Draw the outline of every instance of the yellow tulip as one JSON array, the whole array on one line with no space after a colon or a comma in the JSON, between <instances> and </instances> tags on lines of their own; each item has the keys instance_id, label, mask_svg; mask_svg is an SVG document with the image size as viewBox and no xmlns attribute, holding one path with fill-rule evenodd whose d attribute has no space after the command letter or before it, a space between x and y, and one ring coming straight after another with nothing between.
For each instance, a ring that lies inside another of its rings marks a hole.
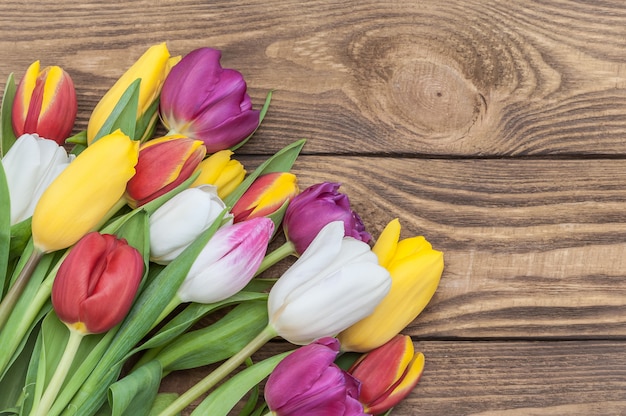
<instances>
[{"instance_id":1,"label":"yellow tulip","mask_svg":"<svg viewBox=\"0 0 626 416\"><path fill-rule=\"evenodd\" d=\"M180 57L171 58L165 42L151 47L117 80L113 86L103 97L93 110L87 128L88 143L91 144L123 94L136 79L141 79L137 112L137 121L142 117L159 97L164 81L171 68L179 61ZM147 129L141 134L148 134L156 121L157 113L156 108Z\"/></svg>"},{"instance_id":2,"label":"yellow tulip","mask_svg":"<svg viewBox=\"0 0 626 416\"><path fill-rule=\"evenodd\" d=\"M223 199L231 193L244 179L246 172L242 164L238 161L231 158L233 152L229 150L223 150L215 153L201 162L196 169L201 173L190 187L195 187L206 184L216 186L219 198Z\"/></svg>"},{"instance_id":3,"label":"yellow tulip","mask_svg":"<svg viewBox=\"0 0 626 416\"><path fill-rule=\"evenodd\" d=\"M344 350L351 351L366 352L383 345L401 331L419 315L429 302L437 289L444 266L443 253L432 249L431 244L422 236L410 238L399 241L401 227L398 219L394 219L385 228L374 247L373 252L377 255L380 265L388 270L392 279L391 290L376 308L372 314L340 333L338 337Z\"/></svg>"},{"instance_id":4,"label":"yellow tulip","mask_svg":"<svg viewBox=\"0 0 626 416\"><path fill-rule=\"evenodd\" d=\"M138 160L139 142L132 140L118 129L117 131L103 137L83 151L51 184L43 194L35 208L32 220L32 234L35 247L43 252L50 252L66 248L74 244L83 236L99 227L122 199L128 181L135 173L135 166Z\"/></svg>"}]
</instances>

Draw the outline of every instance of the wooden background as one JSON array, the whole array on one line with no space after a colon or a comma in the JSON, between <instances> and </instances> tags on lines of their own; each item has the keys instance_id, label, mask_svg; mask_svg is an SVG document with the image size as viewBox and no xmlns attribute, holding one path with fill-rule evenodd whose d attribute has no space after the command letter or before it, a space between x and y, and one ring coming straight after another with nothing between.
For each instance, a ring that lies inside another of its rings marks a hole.
<instances>
[{"instance_id":1,"label":"wooden background","mask_svg":"<svg viewBox=\"0 0 626 416\"><path fill-rule=\"evenodd\" d=\"M445 256L446 266L438 292L425 312L406 329L426 358L426 369L420 384L394 415L626 415L626 89L626 4L621 0L539 1L417 0L395 1L218 1L188 0L102 1L36 0L0 2L0 87L11 71L20 77L31 62L39 58L43 65L60 65L73 76L80 100L76 132L84 128L91 109L117 78L149 46L166 40L172 54L182 54L207 45L223 50L222 65L240 70L245 75L254 104L259 108L268 90L276 90L270 111L254 140L240 150L241 160L249 164L299 138L309 139L295 169L303 188L319 181L339 181L374 236L394 217L400 217L405 237L423 233ZM167 378L167 387L181 388L203 376L201 369ZM262 356L286 347L276 341L263 351Z\"/></svg>"}]
</instances>

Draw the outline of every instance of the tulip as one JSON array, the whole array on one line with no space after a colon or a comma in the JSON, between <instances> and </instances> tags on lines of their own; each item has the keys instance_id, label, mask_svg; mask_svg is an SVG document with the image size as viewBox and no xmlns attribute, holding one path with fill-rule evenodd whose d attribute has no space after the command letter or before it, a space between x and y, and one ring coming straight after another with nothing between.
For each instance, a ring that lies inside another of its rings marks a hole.
<instances>
[{"instance_id":1,"label":"tulip","mask_svg":"<svg viewBox=\"0 0 626 416\"><path fill-rule=\"evenodd\" d=\"M26 133L37 134L42 137L56 141L58 144L62 144L72 131L77 112L77 100L74 85L70 76L61 68L57 66L49 66L41 70L39 60L30 65L26 73L19 83L15 96L12 109L12 125L16 136L20 136Z\"/></svg>"},{"instance_id":2,"label":"tulip","mask_svg":"<svg viewBox=\"0 0 626 416\"><path fill-rule=\"evenodd\" d=\"M357 399L359 392L359 382L348 373L338 367L334 362L339 350L339 344L336 339L328 337L298 349L283 359L276 367L269 377L264 390L266 403L274 416L326 415L365 416L362 406Z\"/></svg>"},{"instance_id":3,"label":"tulip","mask_svg":"<svg viewBox=\"0 0 626 416\"><path fill-rule=\"evenodd\" d=\"M127 188L127 197L129 205L134 208L141 206L172 190L190 177L206 154L206 150L201 141L191 139L178 135L172 135L151 140L141 145L136 169L137 173L129 182Z\"/></svg>"},{"instance_id":4,"label":"tulip","mask_svg":"<svg viewBox=\"0 0 626 416\"><path fill-rule=\"evenodd\" d=\"M333 221L342 221L344 225L345 236L349 236L367 243L371 238L370 234L365 231L365 226L356 212L351 209L348 196L337 191L341 184L325 182L309 187L293 199L287 209L283 222L284 231L287 238L295 247L297 253L302 254L321 229L327 224Z\"/></svg>"},{"instance_id":5,"label":"tulip","mask_svg":"<svg viewBox=\"0 0 626 416\"><path fill-rule=\"evenodd\" d=\"M144 267L142 255L123 239L119 239L113 235L93 232L84 236L71 250L59 268L52 286L51 299L54 310L60 320L66 324L70 331L66 346L55 370L40 400L35 402L31 414L35 416L44 416L48 414L76 356L81 342L85 335L103 333L113 328L125 317L131 307L143 275Z\"/></svg>"},{"instance_id":6,"label":"tulip","mask_svg":"<svg viewBox=\"0 0 626 416\"><path fill-rule=\"evenodd\" d=\"M195 260L178 292L179 299L183 302L214 303L234 295L246 286L253 277L263 258L274 229L274 223L268 218L256 218L251 220L220 228L209 241Z\"/></svg>"},{"instance_id":7,"label":"tulip","mask_svg":"<svg viewBox=\"0 0 626 416\"><path fill-rule=\"evenodd\" d=\"M138 136L144 141L153 129L156 123L157 112L154 104L159 98L164 81L171 68L179 61L180 57L171 57L165 42L150 47L116 82L113 86L102 98L94 109L88 122L87 133L88 144L92 143L123 94L134 81L141 79L139 90L137 114L137 119L151 119L144 132L139 132Z\"/></svg>"},{"instance_id":8,"label":"tulip","mask_svg":"<svg viewBox=\"0 0 626 416\"><path fill-rule=\"evenodd\" d=\"M385 344L360 357L348 371L362 384L359 396L359 400L363 405L366 413L374 415L382 414L396 405L406 397L418 383L423 371L425 362L423 353L415 353L411 337L403 335L397 335Z\"/></svg>"},{"instance_id":9,"label":"tulip","mask_svg":"<svg viewBox=\"0 0 626 416\"><path fill-rule=\"evenodd\" d=\"M53 141L41 138L37 135L26 134L19 137L11 148L6 154L2 160L8 184L10 199L11 225L16 224L32 216L34 209L42 194L49 185L70 163L76 156L68 155L65 149Z\"/></svg>"},{"instance_id":10,"label":"tulip","mask_svg":"<svg viewBox=\"0 0 626 416\"><path fill-rule=\"evenodd\" d=\"M223 199L235 190L241 183L245 176L246 172L242 164L238 161L231 158L233 152L229 150L223 150L215 153L202 161L195 170L200 172L199 175L191 186L194 187L205 184L214 185L217 189L218 196Z\"/></svg>"},{"instance_id":11,"label":"tulip","mask_svg":"<svg viewBox=\"0 0 626 416\"><path fill-rule=\"evenodd\" d=\"M234 221L237 222L257 217L270 216L279 210L285 203L291 201L299 192L296 176L288 172L274 172L258 177L236 203L231 210L234 216Z\"/></svg>"},{"instance_id":12,"label":"tulip","mask_svg":"<svg viewBox=\"0 0 626 416\"><path fill-rule=\"evenodd\" d=\"M378 257L380 264L388 270L392 279L391 288L388 295L383 299L372 314L341 333L338 337L344 350L361 352L368 351L384 344L405 328L409 323L413 321L426 306L437 289L444 266L443 253L432 249L431 244L423 237L414 237L399 241L400 231L400 223L396 218L387 225L373 249Z\"/></svg>"},{"instance_id":13,"label":"tulip","mask_svg":"<svg viewBox=\"0 0 626 416\"><path fill-rule=\"evenodd\" d=\"M138 250L132 247L123 239L119 239L112 235L92 232L86 235L72 248L60 267L53 283L51 295L52 304L57 315L68 327L83 333L100 333L108 331L120 322L129 311L142 277L144 265L142 257Z\"/></svg>"},{"instance_id":14,"label":"tulip","mask_svg":"<svg viewBox=\"0 0 626 416\"><path fill-rule=\"evenodd\" d=\"M82 236L100 226L114 211L123 197L127 182L135 173L135 166L137 162L139 144L118 130L102 138L81 153L50 185L44 192L34 210L32 221L32 233L35 247L44 253L67 248L77 242Z\"/></svg>"},{"instance_id":15,"label":"tulip","mask_svg":"<svg viewBox=\"0 0 626 416\"><path fill-rule=\"evenodd\" d=\"M180 134L205 142L208 154L233 147L248 137L258 127L260 111L253 110L251 100L246 92L247 86L242 74L232 69L223 69L220 64L221 51L209 48L200 48L189 53L173 68L164 83L160 104L160 116L163 123L170 132Z\"/></svg>"},{"instance_id":16,"label":"tulip","mask_svg":"<svg viewBox=\"0 0 626 416\"><path fill-rule=\"evenodd\" d=\"M154 262L160 264L167 264L173 260L216 220L219 214L223 212L227 207L217 195L215 188L209 185L204 185L199 187L186 189L166 202L150 216L150 259ZM225 219L229 220L228 224L232 224L232 215L225 214Z\"/></svg>"},{"instance_id":17,"label":"tulip","mask_svg":"<svg viewBox=\"0 0 626 416\"><path fill-rule=\"evenodd\" d=\"M344 237L344 224L340 221L334 221L324 227L302 255L278 280L271 289L268 300L268 307L270 324L279 335L294 344L304 345L322 337L335 335L370 314L388 291L391 283L388 271L379 265L378 261L366 243L350 237Z\"/></svg>"}]
</instances>

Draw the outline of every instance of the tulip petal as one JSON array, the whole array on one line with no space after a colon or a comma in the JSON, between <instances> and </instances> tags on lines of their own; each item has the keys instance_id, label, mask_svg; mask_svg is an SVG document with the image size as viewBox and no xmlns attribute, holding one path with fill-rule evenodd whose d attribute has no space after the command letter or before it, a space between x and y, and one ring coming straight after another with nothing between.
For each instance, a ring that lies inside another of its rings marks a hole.
<instances>
[{"instance_id":1,"label":"tulip petal","mask_svg":"<svg viewBox=\"0 0 626 416\"><path fill-rule=\"evenodd\" d=\"M373 246L372 251L377 255L380 266L387 267L395 254L399 238L400 238L401 226L399 220L396 218L388 223L377 240L375 245Z\"/></svg>"}]
</instances>

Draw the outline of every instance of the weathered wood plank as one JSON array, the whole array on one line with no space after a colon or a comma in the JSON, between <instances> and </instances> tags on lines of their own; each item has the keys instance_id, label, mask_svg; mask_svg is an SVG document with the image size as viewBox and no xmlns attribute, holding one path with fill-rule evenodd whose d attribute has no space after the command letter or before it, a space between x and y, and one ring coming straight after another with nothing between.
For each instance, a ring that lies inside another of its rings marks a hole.
<instances>
[{"instance_id":1,"label":"weathered wood plank","mask_svg":"<svg viewBox=\"0 0 626 416\"><path fill-rule=\"evenodd\" d=\"M620 160L517 160L429 160L417 159L302 156L296 163L295 171L303 188L313 183L324 181L338 181L375 237L389 220L399 216L403 225L403 237L424 234L434 247L444 251L446 264L440 287L426 311L408 331L421 337L623 337L626 333L626 163Z\"/></svg>"},{"instance_id":2,"label":"weathered wood plank","mask_svg":"<svg viewBox=\"0 0 626 416\"><path fill-rule=\"evenodd\" d=\"M436 415L526 416L531 415L620 415L626 406L626 357L623 353L623 342L590 341L582 342L472 342L449 341L445 342L415 342L415 348L426 355L426 368L418 386L392 413L397 416ZM163 380L162 391L183 391L207 374L208 368L190 370L184 373L174 373ZM255 357L259 359L285 350L286 345L282 343L271 343Z\"/></svg>"},{"instance_id":3,"label":"weathered wood plank","mask_svg":"<svg viewBox=\"0 0 626 416\"><path fill-rule=\"evenodd\" d=\"M293 139L311 137L307 152L512 156L537 155L626 154L622 139L626 130L626 83L623 51L626 47L626 12L621 1L497 1L477 0L386 2L375 1L343 2L320 0L303 4L293 1L201 2L194 0L112 2L105 4L99 1L61 2L41 0L22 6L15 2L0 3L0 83L11 71L21 75L28 64L37 59L66 68L74 78L79 92L79 129L83 127L98 98L148 45L167 40L173 53L182 54L201 46L212 46L224 50L223 64L244 72L255 102L259 107L267 90L276 90L273 106L262 130L267 140L251 143L245 150L254 153L270 153ZM30 30L22 30L26 21Z\"/></svg>"}]
</instances>

